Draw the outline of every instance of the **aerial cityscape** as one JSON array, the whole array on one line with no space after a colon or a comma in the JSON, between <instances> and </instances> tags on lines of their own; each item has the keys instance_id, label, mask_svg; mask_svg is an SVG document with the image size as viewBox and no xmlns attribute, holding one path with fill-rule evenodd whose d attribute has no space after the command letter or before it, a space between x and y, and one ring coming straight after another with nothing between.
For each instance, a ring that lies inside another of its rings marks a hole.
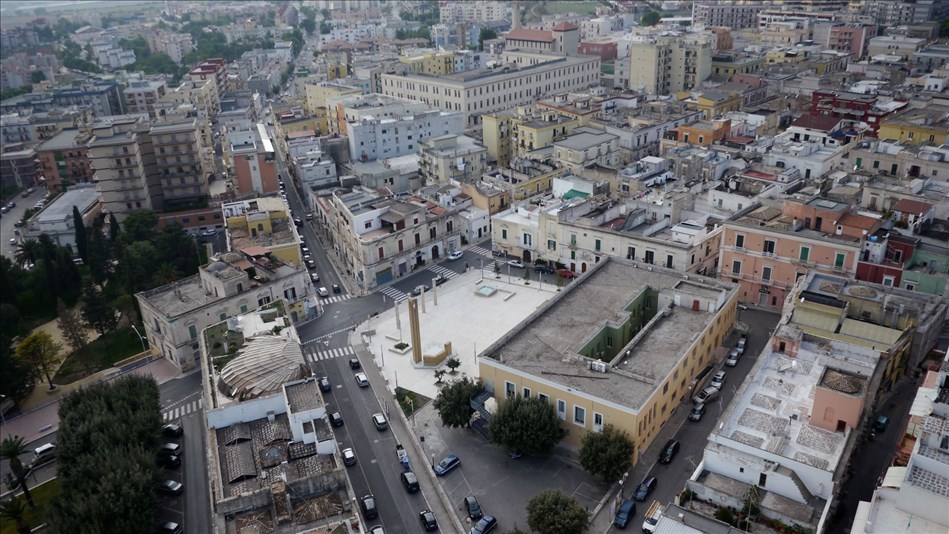
<instances>
[{"instance_id":1,"label":"aerial cityscape","mask_svg":"<svg viewBox=\"0 0 949 534\"><path fill-rule=\"evenodd\" d=\"M949 0L8 0L0 9L0 533L320 534L604 534L629 530L660 534L946 534L949 521Z\"/></svg>"}]
</instances>

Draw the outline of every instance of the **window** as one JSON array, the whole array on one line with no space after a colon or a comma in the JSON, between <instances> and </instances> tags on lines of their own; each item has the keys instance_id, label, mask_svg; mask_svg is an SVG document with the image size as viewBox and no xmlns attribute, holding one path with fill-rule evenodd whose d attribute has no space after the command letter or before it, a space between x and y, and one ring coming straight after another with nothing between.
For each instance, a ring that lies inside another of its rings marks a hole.
<instances>
[{"instance_id":1,"label":"window","mask_svg":"<svg viewBox=\"0 0 949 534\"><path fill-rule=\"evenodd\" d=\"M890 275L885 275L883 276L883 280L882 282L884 286L889 287L893 287L895 279L894 276Z\"/></svg>"},{"instance_id":2,"label":"window","mask_svg":"<svg viewBox=\"0 0 949 534\"><path fill-rule=\"evenodd\" d=\"M838 252L837 254L836 252L834 267L836 269L844 269L845 254L843 253Z\"/></svg>"},{"instance_id":3,"label":"window","mask_svg":"<svg viewBox=\"0 0 949 534\"><path fill-rule=\"evenodd\" d=\"M532 246L532 236L529 234L524 233L526 234L523 234L523 244L528 247Z\"/></svg>"},{"instance_id":4,"label":"window","mask_svg":"<svg viewBox=\"0 0 949 534\"><path fill-rule=\"evenodd\" d=\"M372 221L366 221L364 224L364 228L367 229L371 229L372 225Z\"/></svg>"},{"instance_id":5,"label":"window","mask_svg":"<svg viewBox=\"0 0 949 534\"><path fill-rule=\"evenodd\" d=\"M248 309L247 305L245 304L240 306L240 312L243 313L247 313Z\"/></svg>"},{"instance_id":6,"label":"window","mask_svg":"<svg viewBox=\"0 0 949 534\"><path fill-rule=\"evenodd\" d=\"M574 424L581 426L585 426L585 409L576 405L574 408L574 413L573 420Z\"/></svg>"},{"instance_id":7,"label":"window","mask_svg":"<svg viewBox=\"0 0 949 534\"><path fill-rule=\"evenodd\" d=\"M378 247L378 257L380 260L384 259L384 247L380 247L382 246Z\"/></svg>"},{"instance_id":8,"label":"window","mask_svg":"<svg viewBox=\"0 0 949 534\"><path fill-rule=\"evenodd\" d=\"M732 273L736 275L737 275L741 273L741 262L737 260L733 260Z\"/></svg>"},{"instance_id":9,"label":"window","mask_svg":"<svg viewBox=\"0 0 949 534\"><path fill-rule=\"evenodd\" d=\"M286 300L291 301L296 300L296 295L295 288L292 287L285 290L284 291L284 296Z\"/></svg>"},{"instance_id":10,"label":"window","mask_svg":"<svg viewBox=\"0 0 949 534\"><path fill-rule=\"evenodd\" d=\"M769 256L774 256L775 250L775 241L771 240L765 240L763 249L764 255Z\"/></svg>"},{"instance_id":11,"label":"window","mask_svg":"<svg viewBox=\"0 0 949 534\"><path fill-rule=\"evenodd\" d=\"M515 384L505 381L505 394L506 398L510 398L514 397L516 389L515 388Z\"/></svg>"},{"instance_id":12,"label":"window","mask_svg":"<svg viewBox=\"0 0 949 534\"><path fill-rule=\"evenodd\" d=\"M800 250L799 259L803 262L807 262L809 257L809 247L806 246L802 246Z\"/></svg>"},{"instance_id":13,"label":"window","mask_svg":"<svg viewBox=\"0 0 949 534\"><path fill-rule=\"evenodd\" d=\"M506 229L502 229L502 239L507 239L507 231Z\"/></svg>"},{"instance_id":14,"label":"window","mask_svg":"<svg viewBox=\"0 0 949 534\"><path fill-rule=\"evenodd\" d=\"M549 396L543 393L538 393L538 398L546 403L547 402L549 402Z\"/></svg>"},{"instance_id":15,"label":"window","mask_svg":"<svg viewBox=\"0 0 949 534\"><path fill-rule=\"evenodd\" d=\"M768 266L764 266L762 272L762 280L766 281L770 281L771 280L772 272L772 267Z\"/></svg>"},{"instance_id":16,"label":"window","mask_svg":"<svg viewBox=\"0 0 949 534\"><path fill-rule=\"evenodd\" d=\"M635 260L636 251L635 247L629 246L627 252L627 259L631 260Z\"/></svg>"},{"instance_id":17,"label":"window","mask_svg":"<svg viewBox=\"0 0 949 534\"><path fill-rule=\"evenodd\" d=\"M600 239L596 239L595 242L595 249L596 251L600 251L601 249L601 241Z\"/></svg>"},{"instance_id":18,"label":"window","mask_svg":"<svg viewBox=\"0 0 949 534\"><path fill-rule=\"evenodd\" d=\"M221 321L225 321L227 318L227 314L222 312L221 314L220 312L219 319Z\"/></svg>"},{"instance_id":19,"label":"window","mask_svg":"<svg viewBox=\"0 0 949 534\"><path fill-rule=\"evenodd\" d=\"M561 420L565 420L566 410L566 405L565 401L557 399L557 415Z\"/></svg>"},{"instance_id":20,"label":"window","mask_svg":"<svg viewBox=\"0 0 949 534\"><path fill-rule=\"evenodd\" d=\"M738 248L744 248L744 244L745 236L741 234L737 234L735 240L735 247Z\"/></svg>"},{"instance_id":21,"label":"window","mask_svg":"<svg viewBox=\"0 0 949 534\"><path fill-rule=\"evenodd\" d=\"M548 250L556 250L556 241L554 240L548 240L547 246Z\"/></svg>"},{"instance_id":22,"label":"window","mask_svg":"<svg viewBox=\"0 0 949 534\"><path fill-rule=\"evenodd\" d=\"M188 328L190 338L194 341L197 337L197 333L196 326L191 324Z\"/></svg>"},{"instance_id":23,"label":"window","mask_svg":"<svg viewBox=\"0 0 949 534\"><path fill-rule=\"evenodd\" d=\"M523 398L527 399L531 397L531 389L526 387L525 386L522 390L522 394Z\"/></svg>"},{"instance_id":24,"label":"window","mask_svg":"<svg viewBox=\"0 0 949 534\"><path fill-rule=\"evenodd\" d=\"M671 269L672 267L673 269L673 255L667 255L666 263L666 267Z\"/></svg>"},{"instance_id":25,"label":"window","mask_svg":"<svg viewBox=\"0 0 949 534\"><path fill-rule=\"evenodd\" d=\"M595 412L594 413L593 430L598 432L602 430L604 422L604 418L602 414Z\"/></svg>"},{"instance_id":26,"label":"window","mask_svg":"<svg viewBox=\"0 0 949 534\"><path fill-rule=\"evenodd\" d=\"M654 251L649 251L647 250L645 254L645 258L644 259L645 263L649 264L653 264L654 262Z\"/></svg>"}]
</instances>

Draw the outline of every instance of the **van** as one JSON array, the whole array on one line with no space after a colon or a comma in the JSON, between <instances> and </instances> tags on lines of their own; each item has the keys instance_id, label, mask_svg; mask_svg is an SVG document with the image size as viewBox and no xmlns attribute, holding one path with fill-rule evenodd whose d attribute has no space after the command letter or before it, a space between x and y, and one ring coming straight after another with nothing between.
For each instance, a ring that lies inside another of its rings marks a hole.
<instances>
[{"instance_id":1,"label":"van","mask_svg":"<svg viewBox=\"0 0 949 534\"><path fill-rule=\"evenodd\" d=\"M45 463L54 459L56 454L55 445L51 443L47 443L42 445L34 450L34 456L32 460L32 465L37 465Z\"/></svg>"}]
</instances>

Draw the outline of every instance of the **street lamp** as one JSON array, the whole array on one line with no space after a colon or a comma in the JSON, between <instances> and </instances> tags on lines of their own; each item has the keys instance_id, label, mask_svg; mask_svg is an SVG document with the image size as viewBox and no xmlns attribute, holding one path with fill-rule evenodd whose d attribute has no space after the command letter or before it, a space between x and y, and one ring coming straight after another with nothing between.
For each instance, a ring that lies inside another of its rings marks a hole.
<instances>
[{"instance_id":1,"label":"street lamp","mask_svg":"<svg viewBox=\"0 0 949 534\"><path fill-rule=\"evenodd\" d=\"M146 352L147 350L145 346L145 339L139 332L136 328L134 324L132 324L131 327L136 334L139 338L142 344L143 352Z\"/></svg>"}]
</instances>

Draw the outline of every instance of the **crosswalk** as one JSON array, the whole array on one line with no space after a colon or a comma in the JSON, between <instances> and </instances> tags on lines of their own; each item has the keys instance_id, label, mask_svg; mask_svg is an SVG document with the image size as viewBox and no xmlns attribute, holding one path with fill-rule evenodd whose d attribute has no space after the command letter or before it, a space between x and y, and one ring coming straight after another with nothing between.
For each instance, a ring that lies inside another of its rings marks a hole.
<instances>
[{"instance_id":1,"label":"crosswalk","mask_svg":"<svg viewBox=\"0 0 949 534\"><path fill-rule=\"evenodd\" d=\"M388 297L396 303L400 303L403 302L409 298L410 294L399 290L391 286L386 286L378 291ZM459 275L460 274L448 268L436 264L428 267L428 270L436 275L440 275L449 280ZM435 278L433 276L424 282L426 286L431 286L431 278Z\"/></svg>"},{"instance_id":2,"label":"crosswalk","mask_svg":"<svg viewBox=\"0 0 949 534\"><path fill-rule=\"evenodd\" d=\"M429 267L429 270L433 271L437 274L441 275L450 280L458 275L458 273L452 270L447 268L440 265L434 265Z\"/></svg>"},{"instance_id":3,"label":"crosswalk","mask_svg":"<svg viewBox=\"0 0 949 534\"><path fill-rule=\"evenodd\" d=\"M408 299L409 294L398 290L391 286L386 286L380 290L381 293L388 297L396 303L400 303Z\"/></svg>"},{"instance_id":4,"label":"crosswalk","mask_svg":"<svg viewBox=\"0 0 949 534\"><path fill-rule=\"evenodd\" d=\"M485 256L490 258L493 257L492 251L483 247L479 246L473 246L469 248L464 252L468 252Z\"/></svg>"},{"instance_id":5,"label":"crosswalk","mask_svg":"<svg viewBox=\"0 0 949 534\"><path fill-rule=\"evenodd\" d=\"M356 354L352 346L343 347L323 350L318 350L314 347L306 347L303 352L308 363L315 363L318 361L322 361L344 357L352 357Z\"/></svg>"},{"instance_id":6,"label":"crosswalk","mask_svg":"<svg viewBox=\"0 0 949 534\"><path fill-rule=\"evenodd\" d=\"M330 297L324 297L320 299L322 304L325 305L343 301L352 298L348 293L343 295L339 295Z\"/></svg>"},{"instance_id":7,"label":"crosswalk","mask_svg":"<svg viewBox=\"0 0 949 534\"><path fill-rule=\"evenodd\" d=\"M201 397L197 399L173 408L163 411L163 420L167 422L176 420L184 416L199 410L202 408L203 404Z\"/></svg>"}]
</instances>

